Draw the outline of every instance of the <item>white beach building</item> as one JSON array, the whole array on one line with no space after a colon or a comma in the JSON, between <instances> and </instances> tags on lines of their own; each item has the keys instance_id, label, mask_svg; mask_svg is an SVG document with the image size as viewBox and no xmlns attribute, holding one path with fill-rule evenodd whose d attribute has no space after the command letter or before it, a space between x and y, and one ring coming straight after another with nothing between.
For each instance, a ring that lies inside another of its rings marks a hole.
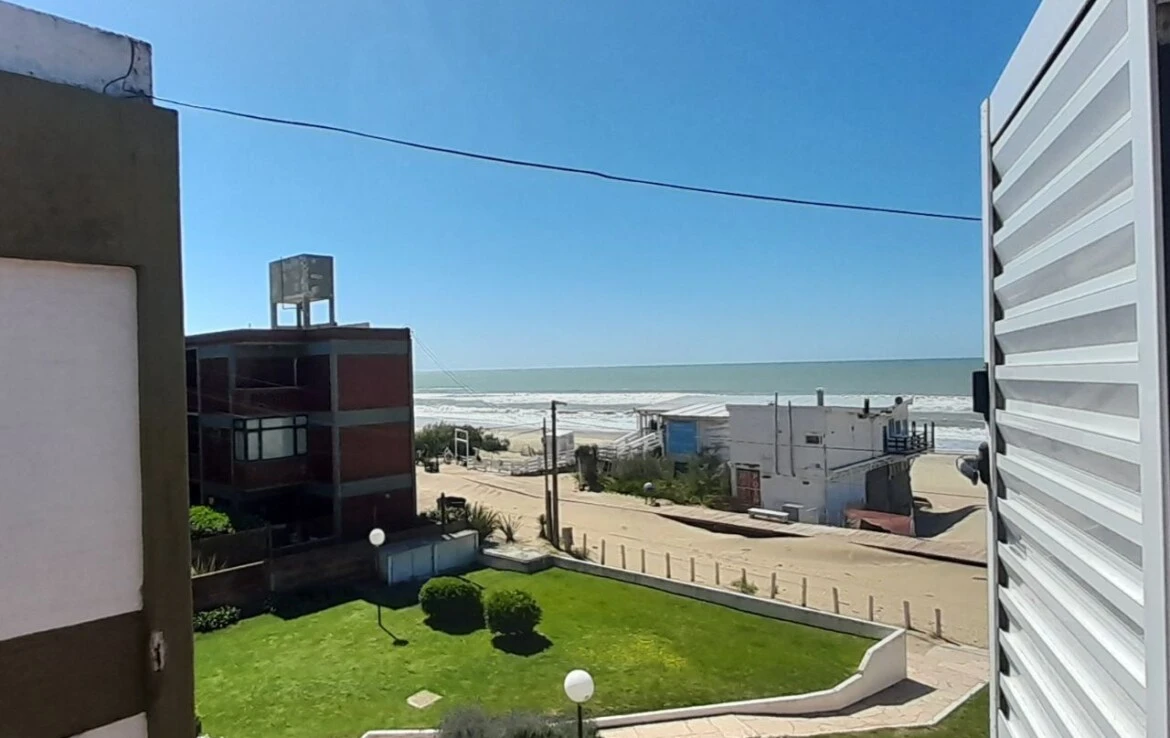
<instances>
[{"instance_id":1,"label":"white beach building","mask_svg":"<svg viewBox=\"0 0 1170 738\"><path fill-rule=\"evenodd\" d=\"M822 392L818 390L818 405L727 405L728 453L734 495L742 507L786 511L792 521L845 525L849 508L866 509L910 518L913 502L909 479L909 467L915 457L933 448L933 426L918 427L909 420L910 402L898 399L894 405L882 408L860 407L824 406Z\"/></svg>"},{"instance_id":2,"label":"white beach building","mask_svg":"<svg viewBox=\"0 0 1170 738\"><path fill-rule=\"evenodd\" d=\"M700 454L712 454L726 462L728 458L728 410L725 404L684 399L636 409L637 429L631 436L638 439L654 439L654 445L662 449L665 458L680 460Z\"/></svg>"}]
</instances>

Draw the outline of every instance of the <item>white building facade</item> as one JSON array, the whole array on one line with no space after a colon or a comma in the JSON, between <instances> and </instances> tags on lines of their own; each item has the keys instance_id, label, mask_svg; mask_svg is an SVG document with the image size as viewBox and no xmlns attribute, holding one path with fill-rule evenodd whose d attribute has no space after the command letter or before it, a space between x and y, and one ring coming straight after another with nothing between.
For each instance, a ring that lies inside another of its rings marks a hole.
<instances>
[{"instance_id":1,"label":"white building facade","mask_svg":"<svg viewBox=\"0 0 1170 738\"><path fill-rule=\"evenodd\" d=\"M932 448L931 427L916 428L909 419L909 401L878 409L832 406L728 405L729 461L733 494L743 506L789 512L794 520L843 526L847 509L871 507L908 516L912 500L909 490L909 465L914 457Z\"/></svg>"}]
</instances>

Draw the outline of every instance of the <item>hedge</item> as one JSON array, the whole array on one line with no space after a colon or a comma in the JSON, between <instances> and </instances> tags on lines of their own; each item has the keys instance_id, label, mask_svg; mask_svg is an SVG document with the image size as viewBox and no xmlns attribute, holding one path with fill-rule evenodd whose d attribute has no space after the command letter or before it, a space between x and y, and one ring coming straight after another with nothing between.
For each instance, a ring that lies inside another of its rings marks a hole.
<instances>
[{"instance_id":1,"label":"hedge","mask_svg":"<svg viewBox=\"0 0 1170 738\"><path fill-rule=\"evenodd\" d=\"M241 614L239 608L232 606L222 606L217 608L196 612L193 617L193 628L195 632L209 632L225 628L239 622Z\"/></svg>"},{"instance_id":2,"label":"hedge","mask_svg":"<svg viewBox=\"0 0 1170 738\"><path fill-rule=\"evenodd\" d=\"M419 602L423 613L438 624L462 624L483 625L483 607L480 589L472 583L455 577L437 577L431 579L424 584L419 593Z\"/></svg>"},{"instance_id":3,"label":"hedge","mask_svg":"<svg viewBox=\"0 0 1170 738\"><path fill-rule=\"evenodd\" d=\"M493 592L487 599L485 610L487 625L492 632L512 636L530 635L542 619L542 610L532 595L526 591L517 589L507 589Z\"/></svg>"},{"instance_id":4,"label":"hedge","mask_svg":"<svg viewBox=\"0 0 1170 738\"><path fill-rule=\"evenodd\" d=\"M194 506L189 509L189 523L190 535L192 540L233 533L235 529L228 514L216 510L206 506Z\"/></svg>"}]
</instances>

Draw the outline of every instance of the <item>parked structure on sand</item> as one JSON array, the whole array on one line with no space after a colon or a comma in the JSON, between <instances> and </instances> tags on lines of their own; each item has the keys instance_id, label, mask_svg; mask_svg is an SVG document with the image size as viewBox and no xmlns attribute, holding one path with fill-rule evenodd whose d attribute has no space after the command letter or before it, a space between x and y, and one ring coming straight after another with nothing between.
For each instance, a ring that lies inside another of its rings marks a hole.
<instances>
[{"instance_id":1,"label":"parked structure on sand","mask_svg":"<svg viewBox=\"0 0 1170 738\"><path fill-rule=\"evenodd\" d=\"M190 496L192 503L209 502L260 515L272 522L300 525L310 537L362 538L372 526L392 530L413 526L416 516L411 335L408 329L307 324L307 306L300 327L234 330L187 337L187 393Z\"/></svg>"},{"instance_id":2,"label":"parked structure on sand","mask_svg":"<svg viewBox=\"0 0 1170 738\"><path fill-rule=\"evenodd\" d=\"M698 402L692 399L671 402L636 409L637 430L623 439L628 443L633 441L632 447L661 448L666 458L681 460L700 454L709 454L717 456L724 461L728 461L728 407L722 403Z\"/></svg>"},{"instance_id":3,"label":"parked structure on sand","mask_svg":"<svg viewBox=\"0 0 1170 738\"><path fill-rule=\"evenodd\" d=\"M893 406L879 408L831 406L823 405L823 391L818 390L818 405L728 405L729 453L733 492L741 506L786 512L792 521L844 525L848 523L863 524L866 510L907 517L907 524L899 532L912 534L913 501L909 471L914 458L934 449L933 425L918 427L908 419L910 402L898 398Z\"/></svg>"}]
</instances>

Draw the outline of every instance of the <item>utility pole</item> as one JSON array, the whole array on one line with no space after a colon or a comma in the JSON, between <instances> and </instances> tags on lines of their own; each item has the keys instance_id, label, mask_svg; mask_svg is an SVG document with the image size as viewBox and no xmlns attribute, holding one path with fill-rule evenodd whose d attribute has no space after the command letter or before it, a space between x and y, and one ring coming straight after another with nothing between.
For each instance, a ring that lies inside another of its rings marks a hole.
<instances>
[{"instance_id":1,"label":"utility pole","mask_svg":"<svg viewBox=\"0 0 1170 738\"><path fill-rule=\"evenodd\" d=\"M545 531L548 541L551 543L555 540L553 536L553 510L548 472L549 455L547 419L542 419L542 469L544 482L545 524Z\"/></svg>"},{"instance_id":2,"label":"utility pole","mask_svg":"<svg viewBox=\"0 0 1170 738\"><path fill-rule=\"evenodd\" d=\"M552 400L551 405L551 438L547 445L551 447L550 452L552 459L552 481L551 486L552 514L550 522L552 526L552 535L550 539L556 548L560 548L559 490L558 485L558 468L559 454L557 432L557 400Z\"/></svg>"}]
</instances>

